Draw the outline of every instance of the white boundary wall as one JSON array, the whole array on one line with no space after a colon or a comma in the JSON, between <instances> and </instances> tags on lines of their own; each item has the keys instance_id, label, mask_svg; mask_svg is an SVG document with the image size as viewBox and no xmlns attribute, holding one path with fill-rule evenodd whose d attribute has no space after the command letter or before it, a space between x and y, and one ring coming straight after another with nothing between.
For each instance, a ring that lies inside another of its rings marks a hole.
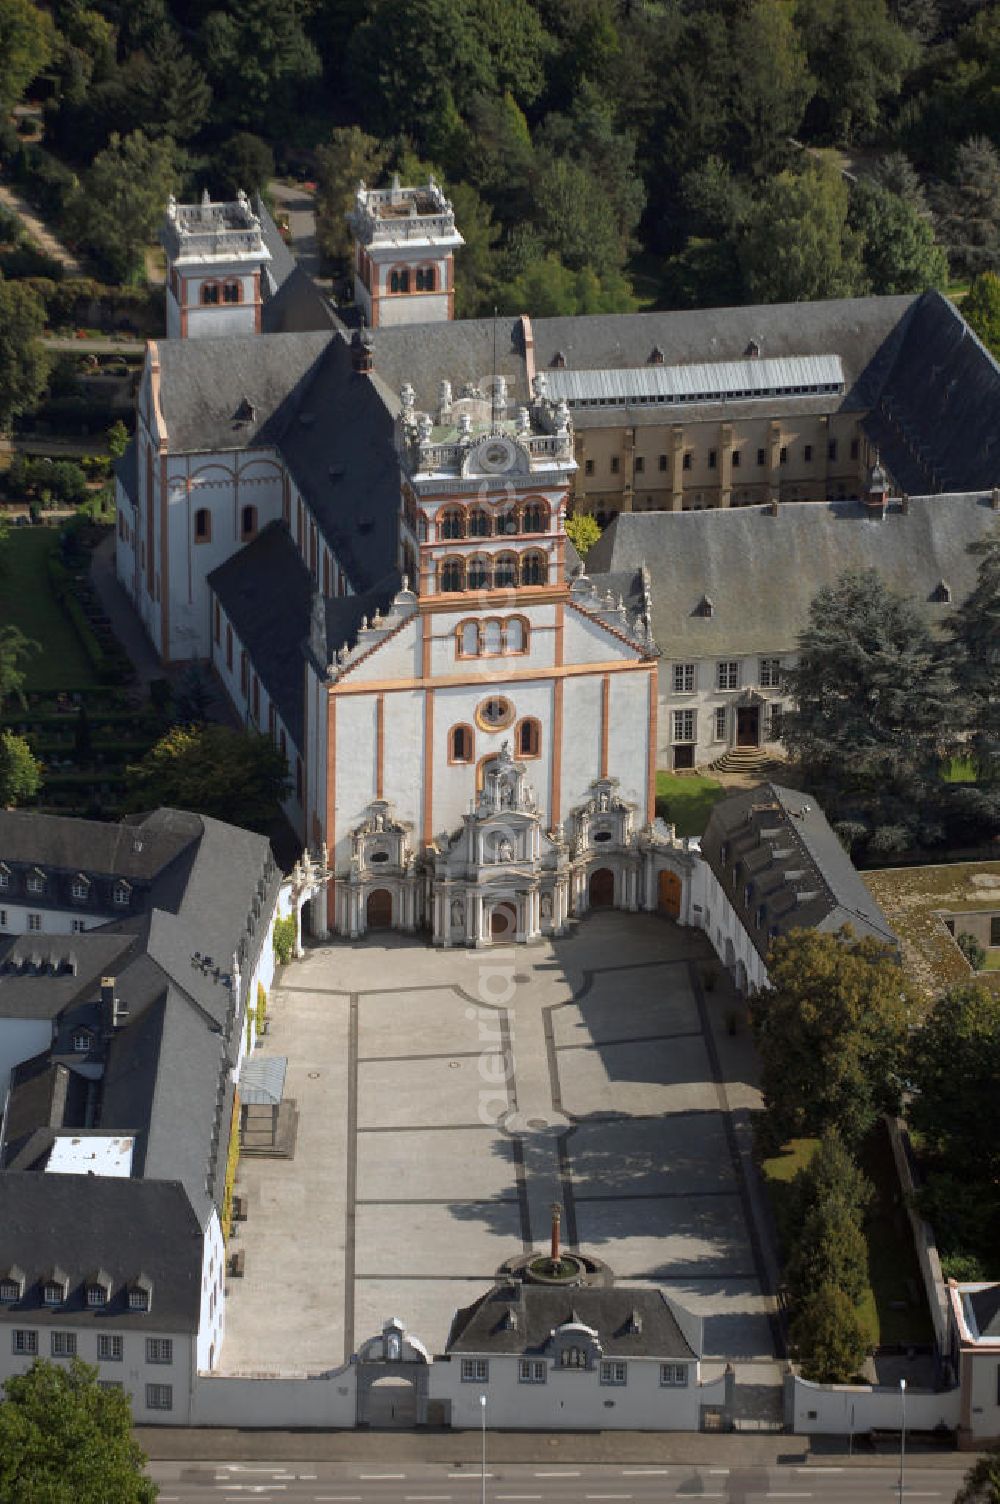
<instances>
[{"instance_id":1,"label":"white boundary wall","mask_svg":"<svg viewBox=\"0 0 1000 1504\"><path fill-rule=\"evenodd\" d=\"M796 1375L786 1377L785 1416L795 1434L830 1435L862 1434L874 1430L899 1431L901 1422L900 1390L897 1386L883 1387L815 1384ZM956 1387L939 1393L907 1389L905 1402L906 1430L931 1431L943 1426L952 1431L959 1426L961 1389Z\"/></svg>"}]
</instances>

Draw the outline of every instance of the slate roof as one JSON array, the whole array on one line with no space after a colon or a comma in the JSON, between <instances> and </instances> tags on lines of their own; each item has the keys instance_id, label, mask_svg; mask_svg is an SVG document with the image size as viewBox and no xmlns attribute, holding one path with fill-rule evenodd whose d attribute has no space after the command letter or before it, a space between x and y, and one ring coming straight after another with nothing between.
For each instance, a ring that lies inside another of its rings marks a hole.
<instances>
[{"instance_id":1,"label":"slate roof","mask_svg":"<svg viewBox=\"0 0 1000 1504\"><path fill-rule=\"evenodd\" d=\"M415 388L417 409L438 410L440 381L446 380L452 383L453 397L459 397L463 384L488 382L494 370L494 332L496 336L496 371L507 378L509 398L523 404L530 396L527 381L521 319L504 316L496 319L475 319L396 327L379 327L371 331L375 373L396 396L405 381Z\"/></svg>"},{"instance_id":2,"label":"slate roof","mask_svg":"<svg viewBox=\"0 0 1000 1504\"><path fill-rule=\"evenodd\" d=\"M26 1276L23 1300L0 1307L8 1320L29 1318L32 1325L86 1324L100 1330L113 1318L113 1330L197 1331L200 1313L202 1232L183 1188L178 1182L8 1171L0 1172L0 1270L17 1264ZM42 1304L41 1280L57 1264L68 1274L68 1299L56 1309ZM86 1307L83 1282L99 1267L111 1277L111 1301L101 1308ZM152 1283L149 1312L129 1311L126 1286L141 1273Z\"/></svg>"},{"instance_id":3,"label":"slate roof","mask_svg":"<svg viewBox=\"0 0 1000 1504\"><path fill-rule=\"evenodd\" d=\"M645 562L650 572L654 636L665 660L794 651L815 594L847 570L877 569L891 590L913 599L930 623L938 627L975 584L978 560L968 549L1000 522L985 494L910 497L905 514L897 503L878 521L858 502L782 503L774 516L766 506L671 513L620 514L587 556L588 575L603 589L606 575L633 580ZM951 588L951 603L931 598L943 580ZM699 614L698 605L706 595L713 604L712 616Z\"/></svg>"},{"instance_id":4,"label":"slate roof","mask_svg":"<svg viewBox=\"0 0 1000 1504\"><path fill-rule=\"evenodd\" d=\"M136 441L133 435L128 442L124 452L114 463L112 468L126 495L134 506L137 502L138 494L137 451Z\"/></svg>"},{"instance_id":5,"label":"slate roof","mask_svg":"<svg viewBox=\"0 0 1000 1504\"><path fill-rule=\"evenodd\" d=\"M449 1354L542 1354L555 1328L574 1321L596 1330L606 1357L644 1357L690 1361L700 1356L700 1321L674 1304L660 1289L585 1286L567 1289L554 1289L513 1280L496 1285L473 1304L455 1313L445 1350ZM633 1330L632 1313L640 1315L640 1332ZM513 1326L504 1318L512 1310L516 1313Z\"/></svg>"},{"instance_id":6,"label":"slate roof","mask_svg":"<svg viewBox=\"0 0 1000 1504\"><path fill-rule=\"evenodd\" d=\"M180 813L170 822L150 816L128 823L113 824L21 810L0 810L0 862L36 863L47 869L110 875L135 880L152 880L199 832L196 816Z\"/></svg>"},{"instance_id":7,"label":"slate roof","mask_svg":"<svg viewBox=\"0 0 1000 1504\"><path fill-rule=\"evenodd\" d=\"M112 974L125 964L135 945L135 935L123 930L107 930L103 927L85 932L65 935L26 934L6 938L0 945L0 1018L55 1019L75 1002L99 990L99 980L102 975Z\"/></svg>"},{"instance_id":8,"label":"slate roof","mask_svg":"<svg viewBox=\"0 0 1000 1504\"><path fill-rule=\"evenodd\" d=\"M269 697L274 701L294 745L302 750L304 730L304 675L302 644L309 634L312 585L310 573L283 522L274 522L265 527L254 541L228 559L207 578L249 654Z\"/></svg>"},{"instance_id":9,"label":"slate roof","mask_svg":"<svg viewBox=\"0 0 1000 1504\"><path fill-rule=\"evenodd\" d=\"M954 304L938 292L926 292L919 300L905 326L899 348L875 406L864 425L880 450L883 461L899 487L917 493L930 491L955 492L990 488L1000 482L1000 366L964 321Z\"/></svg>"},{"instance_id":10,"label":"slate roof","mask_svg":"<svg viewBox=\"0 0 1000 1504\"><path fill-rule=\"evenodd\" d=\"M971 1306L980 1338L1000 1338L1000 1285L994 1284L977 1290L965 1292L965 1297Z\"/></svg>"},{"instance_id":11,"label":"slate roof","mask_svg":"<svg viewBox=\"0 0 1000 1504\"><path fill-rule=\"evenodd\" d=\"M334 335L316 332L193 339L161 339L156 345L161 368L160 397L171 452L220 452L272 445L299 401L301 387ZM256 411L252 421L238 421L235 415L246 398Z\"/></svg>"},{"instance_id":12,"label":"slate roof","mask_svg":"<svg viewBox=\"0 0 1000 1504\"><path fill-rule=\"evenodd\" d=\"M820 807L810 795L769 783L725 798L713 807L701 844L702 855L720 883L759 955L765 960L772 939L798 927L834 933L847 923L858 936L870 935L895 949L898 943L891 927L848 857Z\"/></svg>"},{"instance_id":13,"label":"slate roof","mask_svg":"<svg viewBox=\"0 0 1000 1504\"><path fill-rule=\"evenodd\" d=\"M18 1154L40 1127L55 1130L67 1124L75 1126L82 1120L89 1084L85 1078L61 1063L55 1063L47 1052L17 1064L12 1072L5 1120L2 1165L9 1167L16 1162Z\"/></svg>"}]
</instances>

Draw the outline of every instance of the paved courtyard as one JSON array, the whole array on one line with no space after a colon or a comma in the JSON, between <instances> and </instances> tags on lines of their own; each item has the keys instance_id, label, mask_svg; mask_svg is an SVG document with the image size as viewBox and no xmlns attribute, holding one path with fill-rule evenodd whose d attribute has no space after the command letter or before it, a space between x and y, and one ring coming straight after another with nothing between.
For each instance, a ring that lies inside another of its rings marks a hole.
<instances>
[{"instance_id":1,"label":"paved courtyard","mask_svg":"<svg viewBox=\"0 0 1000 1504\"><path fill-rule=\"evenodd\" d=\"M656 917L601 913L558 942L484 952L438 951L395 935L317 948L285 969L272 1000L266 1052L288 1056L286 1095L297 1100L300 1120L294 1161L243 1159L237 1182L250 1198L249 1220L238 1233L246 1252L246 1277L230 1281L222 1365L227 1372L316 1373L336 1367L395 1314L434 1352L443 1352L452 1313L481 1294L504 1258L548 1244L551 1203L562 1204L564 1239L606 1260L621 1279L661 1285L705 1318L705 1355L754 1365L773 1356L767 1269L773 1267L744 1170L749 1156L749 1112L759 1102L746 1023L731 1037L724 1021L735 1000L723 983L705 995L700 980L712 957L703 936Z\"/></svg>"}]
</instances>

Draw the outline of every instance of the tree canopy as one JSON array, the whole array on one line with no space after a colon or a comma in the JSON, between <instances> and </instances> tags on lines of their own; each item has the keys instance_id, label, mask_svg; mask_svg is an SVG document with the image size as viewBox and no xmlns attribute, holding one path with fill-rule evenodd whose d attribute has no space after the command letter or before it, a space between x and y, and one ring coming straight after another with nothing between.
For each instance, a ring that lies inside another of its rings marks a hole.
<instances>
[{"instance_id":1,"label":"tree canopy","mask_svg":"<svg viewBox=\"0 0 1000 1504\"><path fill-rule=\"evenodd\" d=\"M41 786L42 770L25 738L9 730L2 730L0 734L0 808L11 808L33 797Z\"/></svg>"},{"instance_id":2,"label":"tree canopy","mask_svg":"<svg viewBox=\"0 0 1000 1504\"><path fill-rule=\"evenodd\" d=\"M217 724L174 727L161 738L139 764L129 768L131 785L130 804L136 812L165 805L186 809L251 829L263 830L276 818L288 785L286 760L268 736L250 731L235 731Z\"/></svg>"},{"instance_id":3,"label":"tree canopy","mask_svg":"<svg viewBox=\"0 0 1000 1504\"><path fill-rule=\"evenodd\" d=\"M857 1375L868 1353L870 1345L853 1302L847 1294L830 1283L822 1286L800 1304L790 1325L790 1341L800 1358L803 1377L811 1381L824 1384L849 1382Z\"/></svg>"},{"instance_id":4,"label":"tree canopy","mask_svg":"<svg viewBox=\"0 0 1000 1504\"><path fill-rule=\"evenodd\" d=\"M954 1504L1000 1504L1000 1452L995 1449L980 1457L970 1468L966 1474L961 1487L955 1497Z\"/></svg>"},{"instance_id":5,"label":"tree canopy","mask_svg":"<svg viewBox=\"0 0 1000 1504\"><path fill-rule=\"evenodd\" d=\"M7 429L14 417L32 406L44 391L51 363L39 341L44 329L44 312L41 302L32 290L16 282L8 280L0 273L0 430Z\"/></svg>"},{"instance_id":6,"label":"tree canopy","mask_svg":"<svg viewBox=\"0 0 1000 1504\"><path fill-rule=\"evenodd\" d=\"M871 937L856 939L849 932L837 935L798 929L773 941L767 964L771 986L756 998L753 1012L754 1034L761 1057L765 1137L775 1147L793 1137L813 1136L835 1127L846 1145L856 1147L882 1112L899 1107L907 1036L915 1001L910 984L887 948Z\"/></svg>"},{"instance_id":7,"label":"tree canopy","mask_svg":"<svg viewBox=\"0 0 1000 1504\"><path fill-rule=\"evenodd\" d=\"M1000 273L993 271L985 271L975 278L961 304L961 311L964 318L994 356L1000 359Z\"/></svg>"},{"instance_id":8,"label":"tree canopy","mask_svg":"<svg viewBox=\"0 0 1000 1504\"><path fill-rule=\"evenodd\" d=\"M75 1359L68 1366L38 1359L26 1373L6 1378L0 1408L0 1504L105 1504L112 1498L116 1504L154 1504L157 1488L143 1473L145 1458L131 1435L132 1417L128 1398L122 1390L101 1388L96 1370Z\"/></svg>"}]
</instances>

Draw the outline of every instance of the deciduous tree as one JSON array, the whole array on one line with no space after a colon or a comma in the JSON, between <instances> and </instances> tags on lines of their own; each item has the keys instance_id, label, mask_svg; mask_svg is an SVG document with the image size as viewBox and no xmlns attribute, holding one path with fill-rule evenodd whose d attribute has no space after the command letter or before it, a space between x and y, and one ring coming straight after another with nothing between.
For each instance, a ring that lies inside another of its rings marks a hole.
<instances>
[{"instance_id":1,"label":"deciduous tree","mask_svg":"<svg viewBox=\"0 0 1000 1504\"><path fill-rule=\"evenodd\" d=\"M4 729L0 734L0 807L10 808L34 796L41 784L42 770L32 753L28 742L22 737Z\"/></svg>"},{"instance_id":2,"label":"deciduous tree","mask_svg":"<svg viewBox=\"0 0 1000 1504\"><path fill-rule=\"evenodd\" d=\"M914 1096L907 1110L910 1123L923 1135L946 1169L980 1180L993 1182L1000 1173L1000 1097L995 1086L1000 1076L1000 998L988 987L973 982L951 989L937 1001L911 1043L909 1072Z\"/></svg>"},{"instance_id":3,"label":"deciduous tree","mask_svg":"<svg viewBox=\"0 0 1000 1504\"><path fill-rule=\"evenodd\" d=\"M870 1347L855 1306L846 1294L832 1285L824 1285L799 1306L790 1328L791 1342L801 1361L803 1377L819 1383L843 1383L855 1377L868 1354Z\"/></svg>"},{"instance_id":4,"label":"deciduous tree","mask_svg":"<svg viewBox=\"0 0 1000 1504\"><path fill-rule=\"evenodd\" d=\"M69 1366L38 1359L26 1373L6 1378L0 1409L0 1504L109 1504L154 1504L158 1489L143 1473L145 1458L132 1436L130 1402L121 1388L102 1388L96 1370L74 1358Z\"/></svg>"},{"instance_id":5,"label":"deciduous tree","mask_svg":"<svg viewBox=\"0 0 1000 1504\"><path fill-rule=\"evenodd\" d=\"M565 526L565 532L581 557L585 559L590 550L598 541L601 535L601 528L594 517L587 513L579 513L567 519Z\"/></svg>"},{"instance_id":6,"label":"deciduous tree","mask_svg":"<svg viewBox=\"0 0 1000 1504\"><path fill-rule=\"evenodd\" d=\"M909 1020L914 1008L911 986L886 946L871 937L853 938L848 931L836 935L797 929L773 942L768 965L771 986L756 998L753 1014L754 1030L763 1065L762 1085L766 1111L763 1126L767 1140L776 1147L790 1138L820 1134L833 1126L849 1148L859 1143L882 1111L898 1108Z\"/></svg>"},{"instance_id":7,"label":"deciduous tree","mask_svg":"<svg viewBox=\"0 0 1000 1504\"><path fill-rule=\"evenodd\" d=\"M50 369L50 362L39 340L44 328L45 317L42 303L33 291L21 284L7 280L0 273L0 430L7 429L13 417L33 406L43 393Z\"/></svg>"},{"instance_id":8,"label":"deciduous tree","mask_svg":"<svg viewBox=\"0 0 1000 1504\"><path fill-rule=\"evenodd\" d=\"M166 201L176 182L174 147L169 137L153 141L138 130L123 138L113 134L106 149L97 155L70 207L70 216L78 241L94 254L111 280L126 281L141 269L144 250L162 217Z\"/></svg>"},{"instance_id":9,"label":"deciduous tree","mask_svg":"<svg viewBox=\"0 0 1000 1504\"><path fill-rule=\"evenodd\" d=\"M931 223L899 195L884 188L871 179L861 178L850 194L849 224L862 236L862 257L871 292L877 295L918 293L930 288L943 288L948 282L948 258L935 240Z\"/></svg>"},{"instance_id":10,"label":"deciduous tree","mask_svg":"<svg viewBox=\"0 0 1000 1504\"><path fill-rule=\"evenodd\" d=\"M217 112L234 125L252 129L266 119L272 134L278 134L295 107L297 94L320 76L321 60L305 29L302 5L296 0L230 0L226 7L209 11L202 25L201 38L205 66L216 93Z\"/></svg>"},{"instance_id":11,"label":"deciduous tree","mask_svg":"<svg viewBox=\"0 0 1000 1504\"><path fill-rule=\"evenodd\" d=\"M954 1504L1000 1504L1000 1451L994 1449L978 1459L967 1472L962 1485L955 1497Z\"/></svg>"},{"instance_id":12,"label":"deciduous tree","mask_svg":"<svg viewBox=\"0 0 1000 1504\"><path fill-rule=\"evenodd\" d=\"M754 301L773 302L821 299L853 295L863 286L864 273L860 257L860 237L848 226L848 188L833 162L810 160L796 170L786 170L769 180L750 210L740 250L749 292Z\"/></svg>"},{"instance_id":13,"label":"deciduous tree","mask_svg":"<svg viewBox=\"0 0 1000 1504\"><path fill-rule=\"evenodd\" d=\"M56 44L56 33L50 13L27 0L0 0L0 116L6 117L22 97L29 84L46 68L54 53Z\"/></svg>"},{"instance_id":14,"label":"deciduous tree","mask_svg":"<svg viewBox=\"0 0 1000 1504\"><path fill-rule=\"evenodd\" d=\"M200 726L178 726L167 732L138 765L128 768L131 782L130 807L139 812L164 805L187 809L252 829L264 829L275 818L288 786L287 762L267 736L248 731L235 731L219 725L208 724Z\"/></svg>"},{"instance_id":15,"label":"deciduous tree","mask_svg":"<svg viewBox=\"0 0 1000 1504\"><path fill-rule=\"evenodd\" d=\"M994 782L1000 772L998 761L998 743L1000 739L1000 534L995 531L972 545L970 551L980 556L976 584L970 594L945 624L954 644L951 656L952 669L966 708L965 727L971 731L980 780Z\"/></svg>"},{"instance_id":16,"label":"deciduous tree","mask_svg":"<svg viewBox=\"0 0 1000 1504\"><path fill-rule=\"evenodd\" d=\"M898 95L905 75L920 54L916 42L891 18L885 0L801 0L796 9L796 19L804 39L811 71L817 82L819 94L825 108L825 125L833 138L846 144L877 125L882 104Z\"/></svg>"},{"instance_id":17,"label":"deciduous tree","mask_svg":"<svg viewBox=\"0 0 1000 1504\"><path fill-rule=\"evenodd\" d=\"M356 126L334 128L329 141L316 151L317 167L316 220L318 242L323 255L332 262L338 275L347 275L351 267L352 239L346 216L353 204L359 181L364 180L369 187L377 187L385 169L389 154L386 145Z\"/></svg>"},{"instance_id":18,"label":"deciduous tree","mask_svg":"<svg viewBox=\"0 0 1000 1504\"><path fill-rule=\"evenodd\" d=\"M746 162L762 175L773 171L788 157L788 138L798 131L806 106L816 90L801 37L793 22L792 8L781 0L754 0L747 15L736 23L733 34L734 90L733 118L746 137Z\"/></svg>"},{"instance_id":19,"label":"deciduous tree","mask_svg":"<svg viewBox=\"0 0 1000 1504\"><path fill-rule=\"evenodd\" d=\"M992 353L1000 360L1000 273L988 270L975 278L961 304L961 311L968 324Z\"/></svg>"},{"instance_id":20,"label":"deciduous tree","mask_svg":"<svg viewBox=\"0 0 1000 1504\"><path fill-rule=\"evenodd\" d=\"M27 666L31 659L41 652L40 643L29 638L14 624L8 623L0 627L0 708L13 699L23 706L25 702L23 691Z\"/></svg>"}]
</instances>

